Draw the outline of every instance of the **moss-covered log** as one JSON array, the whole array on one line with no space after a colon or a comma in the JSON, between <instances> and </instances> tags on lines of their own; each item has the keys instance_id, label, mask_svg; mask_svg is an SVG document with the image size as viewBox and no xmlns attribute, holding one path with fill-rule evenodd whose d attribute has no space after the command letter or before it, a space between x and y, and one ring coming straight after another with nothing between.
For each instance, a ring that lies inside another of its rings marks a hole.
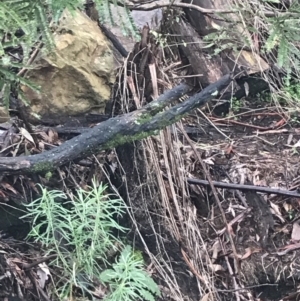
<instances>
[{"instance_id":1,"label":"moss-covered log","mask_svg":"<svg viewBox=\"0 0 300 301\"><path fill-rule=\"evenodd\" d=\"M232 80L232 75L225 75L221 79L205 88L200 92L189 98L185 101L165 111L162 110L169 104L184 95L190 90L189 86L183 84L179 85L163 94L156 100L150 103L141 109L124 115L112 118L98 125L86 132L69 140L60 146L48 151L39 154L24 157L4 158L0 158L0 174L6 174L45 173L65 164L72 161L81 159L105 149L109 149L126 143L145 138L156 133L167 126L173 124L179 120L192 110L203 105L211 99L216 97Z\"/></svg>"}]
</instances>

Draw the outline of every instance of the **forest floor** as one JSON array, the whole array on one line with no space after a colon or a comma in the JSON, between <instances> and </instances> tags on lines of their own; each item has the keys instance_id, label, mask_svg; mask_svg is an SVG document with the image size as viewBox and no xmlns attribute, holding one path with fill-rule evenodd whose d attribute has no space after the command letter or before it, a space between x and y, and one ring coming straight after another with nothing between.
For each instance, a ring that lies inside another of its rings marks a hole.
<instances>
[{"instance_id":1,"label":"forest floor","mask_svg":"<svg viewBox=\"0 0 300 301\"><path fill-rule=\"evenodd\" d=\"M299 256L300 227L298 223L300 206L300 195L295 196L278 194L275 189L296 192L300 189L300 161L299 157L300 137L300 116L296 109L293 114L286 108L267 101L263 96L250 99L233 100L212 111L212 106L196 110L175 125L170 126L155 137L145 139L139 147L144 156L129 159L128 163L136 166L147 161L150 170L142 171L149 181L136 182L137 178L130 178L131 171L121 166L116 154L112 151L104 152L92 158L65 166L55 171L50 179L42 175L20 176L0 176L0 196L2 200L0 223L1 235L0 252L6 256L0 256L0 298L10 301L29 300L50 300L47 294L53 287L48 275L52 275L54 282L60 277L57 270L41 264L40 260L49 262L44 248L25 239L31 225L21 222L19 217L24 214L24 208L19 207L21 202L31 202L37 195L35 184L39 183L50 188L70 192L79 187L84 187L95 176L110 183L102 167L108 165L107 170L124 169L124 179L128 177L128 187L145 187L151 191L149 182L155 182L154 190L160 195L155 202L155 194L143 195L136 192L136 200L144 205L141 211L136 210L140 204L134 204L131 218L140 230L140 235L133 226L131 239L145 254L149 269L159 284L163 295L162 300L189 300L193 301L220 300L296 300L300 277ZM70 137L61 136L53 128L37 127L39 141L46 149L58 146ZM209 176L215 182L218 200L212 187L193 184L188 180L209 180ZM0 128L17 136L19 126L10 124ZM34 149L28 140L24 139L21 148L23 152ZM262 186L274 189L274 193L262 193L254 190ZM232 188L218 188L217 182L228 183ZM252 185L252 190L239 189L240 185ZM148 233L149 225L155 230ZM145 76L145 82L150 82L150 78ZM148 210L146 219L144 207ZM203 170L202 160L207 170Z\"/></svg>"}]
</instances>

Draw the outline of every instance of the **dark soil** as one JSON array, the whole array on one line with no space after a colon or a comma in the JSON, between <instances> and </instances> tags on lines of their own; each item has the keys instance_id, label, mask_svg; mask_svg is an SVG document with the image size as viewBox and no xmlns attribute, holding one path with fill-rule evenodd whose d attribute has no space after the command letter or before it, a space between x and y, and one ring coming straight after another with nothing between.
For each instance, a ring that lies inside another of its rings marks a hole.
<instances>
[{"instance_id":1,"label":"dark soil","mask_svg":"<svg viewBox=\"0 0 300 301\"><path fill-rule=\"evenodd\" d=\"M287 246L294 244L291 234L294 222L299 218L299 198L268 195L252 192L240 193L236 191L217 189L228 224L240 214L240 219L232 224L231 232L239 260L239 274L233 274L228 268L234 265L234 255L227 236L219 233L225 226L220 210L211 194L211 189L190 185L189 205L196 210L198 229L211 257L216 243L222 246L212 264L218 269L213 275L212 283L220 300L231 300L237 296L265 300L279 300L293 293L290 298L297 298L297 287L299 283L299 248L288 250ZM300 182L300 163L297 143L300 138L300 131L296 118L292 122L272 107L263 108L264 102L242 101L236 116L221 118L207 113L208 119L204 118L197 112L185 119L184 124L186 131L209 168L213 180L233 183L257 185L297 190ZM125 225L130 226L132 230L128 238L140 249L145 251L145 257L150 252L155 257L165 261L173 270L165 272L171 277L175 276L183 300L201 300L209 290L199 292L199 279L183 257L181 250L185 250L186 254L191 255L185 243L187 237L182 237L182 241L176 239L161 217L167 215L156 203L159 198L159 190L156 183L146 171L147 167L143 156L145 151L141 143L119 147L117 153L127 177L127 186L122 185L122 173L116 173L110 178L133 209L135 224L130 223L130 219L125 220ZM1 298L12 300L13 296L20 296L20 290L25 300L41 300L32 281L37 276L35 267L26 271L22 269L22 263L34 262L42 251L35 245L29 245L24 242L24 233L19 237L24 227L17 219L15 224L11 218L12 225L2 227L3 232L0 247ZM2 200L16 203L16 197L9 198L17 193L23 201L33 192L30 178L17 179L7 177L2 178L0 192L7 197ZM200 164L179 130L179 138L182 142L181 153L187 171L196 178L204 178ZM174 300L163 278L155 271L154 276L160 285L163 295L163 300ZM83 182L91 178L90 167L85 168L74 165L78 177ZM46 185L58 188L62 187L58 180ZM66 177L65 182L72 189L76 186ZM9 185L14 185L19 188L13 194ZM200 259L200 253L198 258L189 258L192 263ZM26 189L21 190L21 181ZM99 174L97 167L93 167L95 172ZM238 290L234 284L234 278L238 285ZM148 264L153 261L148 256ZM249 290L239 290L243 286ZM175 206L171 199L170 205ZM47 182L39 177L41 182ZM204 270L209 267L204 264ZM145 244L148 249L146 253Z\"/></svg>"}]
</instances>

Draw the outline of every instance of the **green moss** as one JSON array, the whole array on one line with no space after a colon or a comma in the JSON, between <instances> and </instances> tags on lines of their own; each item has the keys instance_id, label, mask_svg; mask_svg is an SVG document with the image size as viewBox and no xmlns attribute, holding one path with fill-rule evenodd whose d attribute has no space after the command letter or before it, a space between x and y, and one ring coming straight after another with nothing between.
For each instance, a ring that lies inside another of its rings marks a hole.
<instances>
[{"instance_id":1,"label":"green moss","mask_svg":"<svg viewBox=\"0 0 300 301\"><path fill-rule=\"evenodd\" d=\"M148 113L142 113L141 115L137 117L135 123L139 125L144 124L150 121L153 117L154 116L152 116Z\"/></svg>"},{"instance_id":2,"label":"green moss","mask_svg":"<svg viewBox=\"0 0 300 301\"><path fill-rule=\"evenodd\" d=\"M53 170L53 165L51 163L47 162L42 162L34 164L33 169L32 167L32 171L37 173L41 172L45 172L46 173L52 170Z\"/></svg>"},{"instance_id":3,"label":"green moss","mask_svg":"<svg viewBox=\"0 0 300 301\"><path fill-rule=\"evenodd\" d=\"M117 135L112 139L108 142L100 146L100 150L107 149L111 149L124 144L132 142L137 140L141 140L152 135L154 135L158 132L154 130L155 131L145 132L141 132L135 135L129 136L131 135L123 135L119 134Z\"/></svg>"},{"instance_id":4,"label":"green moss","mask_svg":"<svg viewBox=\"0 0 300 301\"><path fill-rule=\"evenodd\" d=\"M108 149L114 148L114 147L122 145L126 143L130 143L134 141L141 140L148 137L153 135L157 135L159 131L172 124L180 120L181 120L184 115L180 115L173 118L175 119L171 121L167 120L162 120L158 122L157 121L157 125L156 129L148 131L140 132L134 135L126 135L118 134L112 139L108 142L102 145L101 145L99 150ZM143 120L144 124L146 122L144 118ZM136 121L137 125L139 121ZM150 117L150 119L148 121L152 119Z\"/></svg>"}]
</instances>

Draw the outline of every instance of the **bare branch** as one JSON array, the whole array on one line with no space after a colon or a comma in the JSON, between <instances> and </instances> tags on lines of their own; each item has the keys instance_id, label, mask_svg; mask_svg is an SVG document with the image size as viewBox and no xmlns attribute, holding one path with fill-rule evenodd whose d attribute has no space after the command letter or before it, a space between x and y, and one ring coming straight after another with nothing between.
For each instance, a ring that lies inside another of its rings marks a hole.
<instances>
[{"instance_id":1,"label":"bare branch","mask_svg":"<svg viewBox=\"0 0 300 301\"><path fill-rule=\"evenodd\" d=\"M236 9L209 9L198 6L193 4L185 3L169 2L171 3L158 3L156 2L152 5L143 6L143 4L126 4L127 7L131 10L140 10L147 11L165 7L176 7L193 9L198 11L204 14L210 14L227 13L225 14L232 13L236 13L239 11Z\"/></svg>"},{"instance_id":2,"label":"bare branch","mask_svg":"<svg viewBox=\"0 0 300 301\"><path fill-rule=\"evenodd\" d=\"M265 193L270 194L274 194L288 196L300 198L300 194L295 191L291 191L284 189L279 189L261 186L250 185L238 184L229 183L213 181L212 182L215 187L227 189L231 189L245 191L252 191ZM209 186L209 182L205 180L188 178L187 181L190 184Z\"/></svg>"}]
</instances>

